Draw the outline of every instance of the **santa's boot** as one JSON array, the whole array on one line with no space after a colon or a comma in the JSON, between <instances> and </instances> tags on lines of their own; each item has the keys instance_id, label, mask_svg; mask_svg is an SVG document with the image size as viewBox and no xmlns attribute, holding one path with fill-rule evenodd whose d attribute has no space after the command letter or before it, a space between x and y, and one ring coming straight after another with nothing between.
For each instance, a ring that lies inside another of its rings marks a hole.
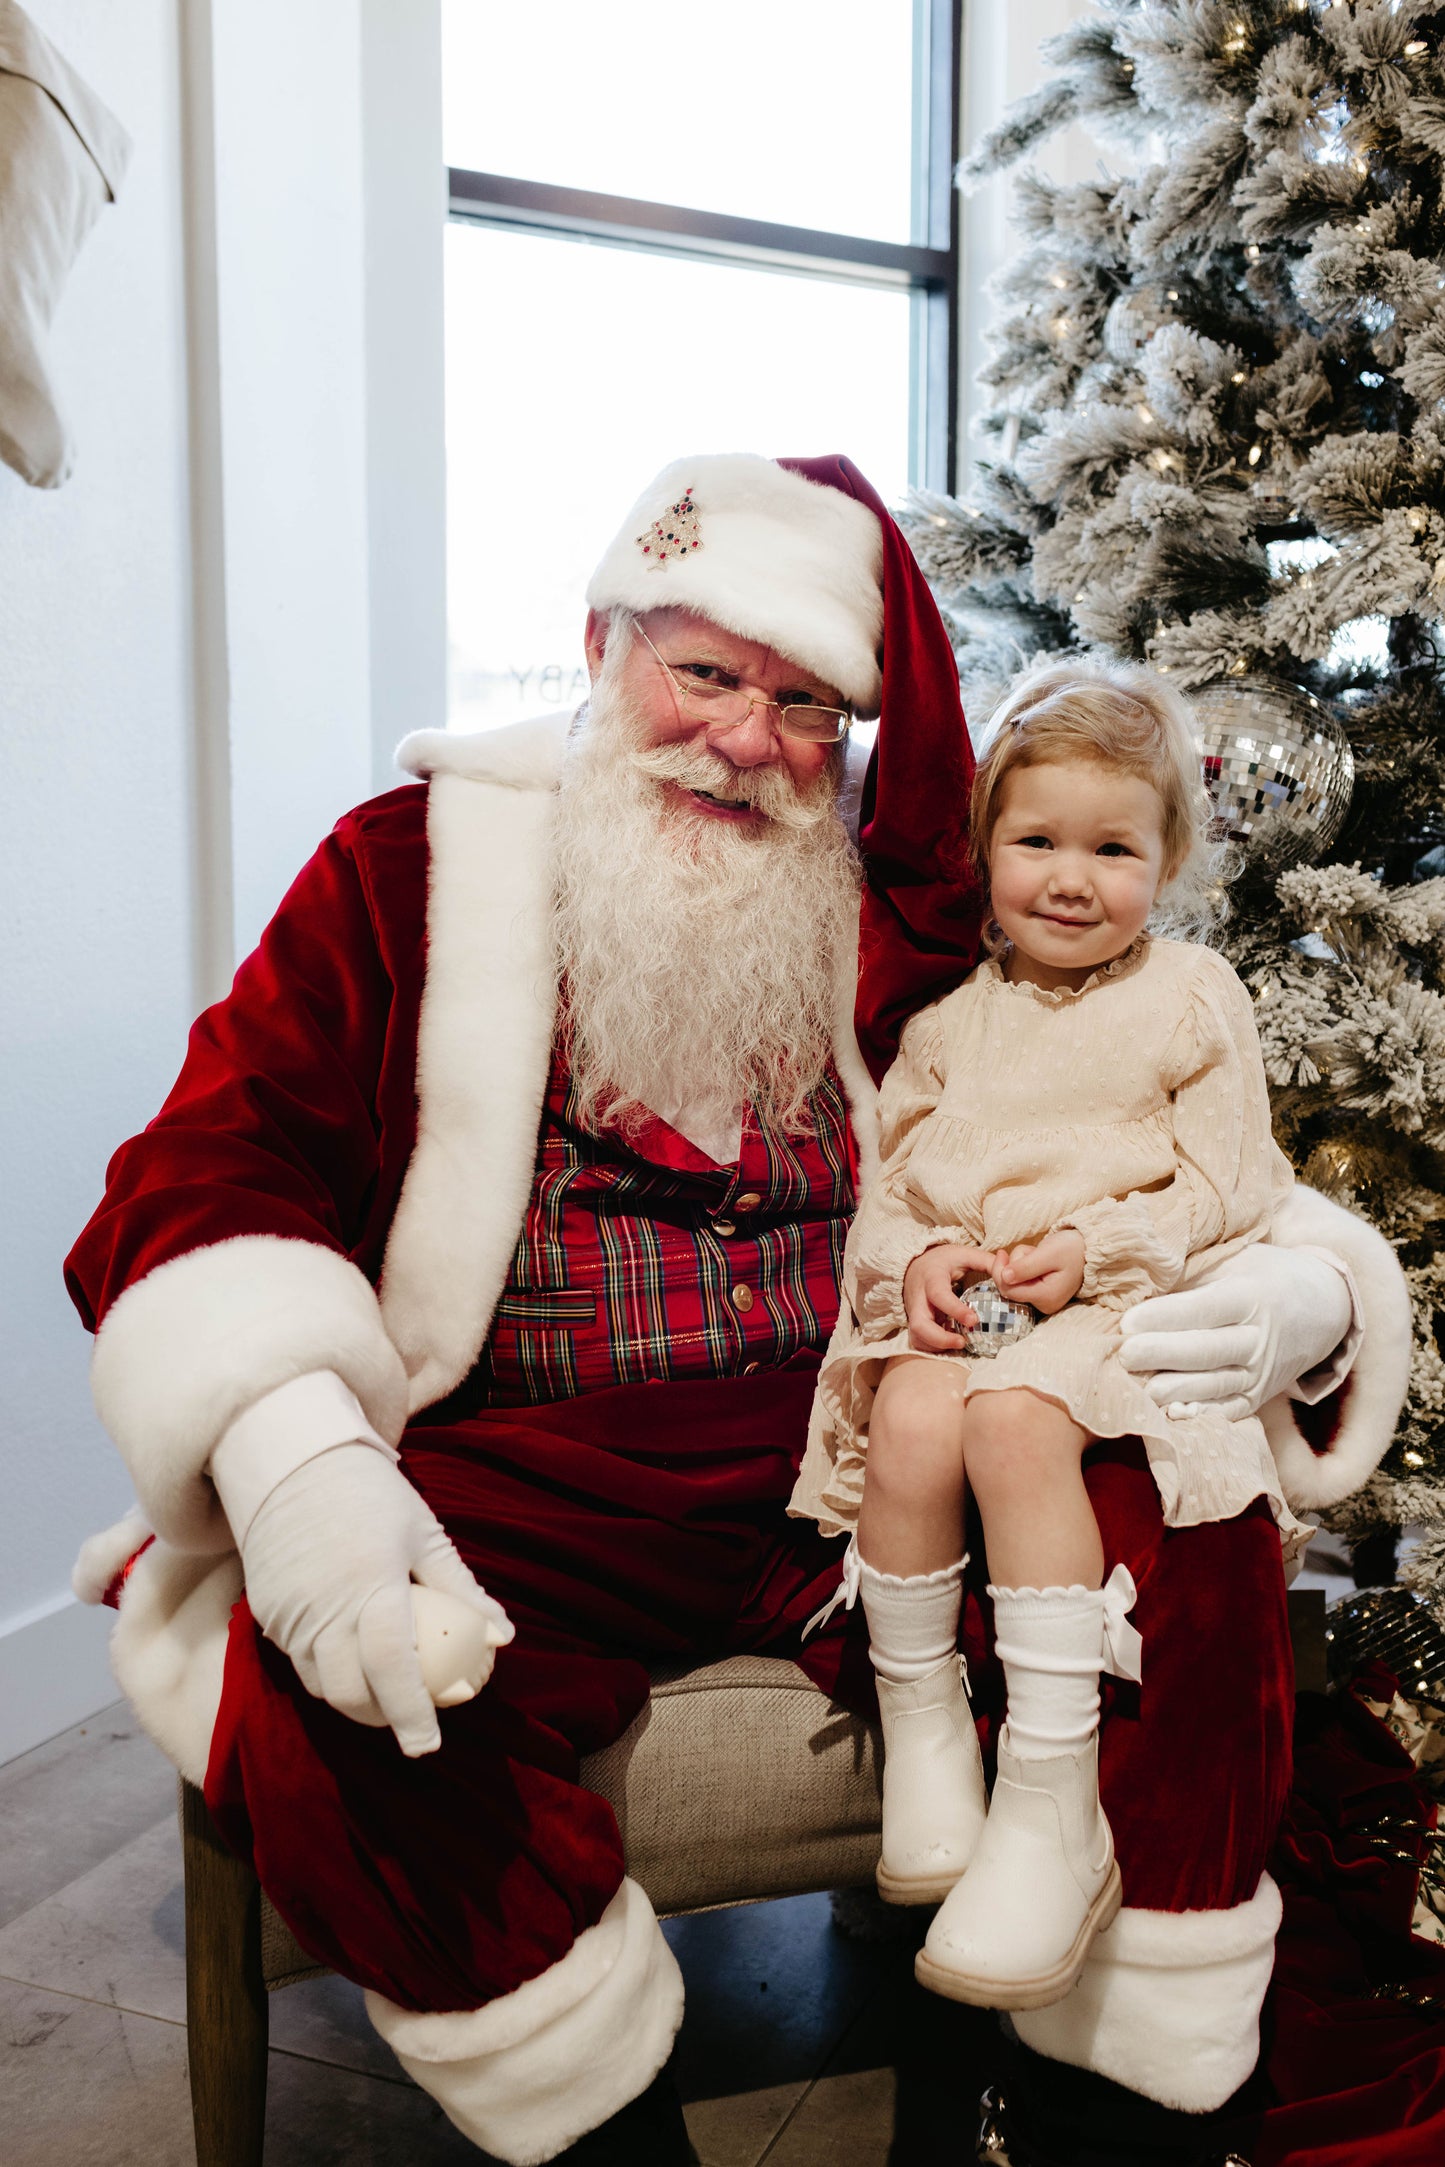
<instances>
[{"instance_id":1,"label":"santa's boot","mask_svg":"<svg viewBox=\"0 0 1445 2167\"><path fill-rule=\"evenodd\" d=\"M688 2137L680 2096L671 2064L667 2065L642 2095L555 2157L554 2167L644 2167L698 2167L698 2155Z\"/></svg>"},{"instance_id":2,"label":"santa's boot","mask_svg":"<svg viewBox=\"0 0 1445 2167\"><path fill-rule=\"evenodd\" d=\"M957 1641L964 1559L935 1573L904 1578L878 1572L863 1559L858 1562L860 1589L868 1624L884 1740L882 1854L876 1875L879 1892L886 1902L903 1905L936 1903L947 1895L968 1865L983 1829L987 1805L979 1743L964 1685Z\"/></svg>"},{"instance_id":3,"label":"santa's boot","mask_svg":"<svg viewBox=\"0 0 1445 2167\"><path fill-rule=\"evenodd\" d=\"M990 2086L980 2103L981 2116L976 2155L980 2167L1249 2167L1244 2152L1231 2149L1231 2136L1252 2125L1235 2101L1216 2111L1189 2113L1165 2106L1085 2068L1078 2068L1002 2043L1006 2068L1002 2084Z\"/></svg>"},{"instance_id":4,"label":"santa's boot","mask_svg":"<svg viewBox=\"0 0 1445 2167\"><path fill-rule=\"evenodd\" d=\"M1079 1976L1094 1936L1111 1923L1121 1904L1121 1883L1109 1828L1099 1804L1097 1775L1098 1677L1101 1668L1138 1677L1138 1635L1123 1620L1136 1592L1125 1568L1119 1566L1106 1589L990 1589L995 1608L996 1648L1004 1669L1009 1709L998 1747L998 1773L987 1822L968 1874L946 1899L917 1958L917 1977L926 1987L958 2001L991 2008L1036 2009L1064 1997Z\"/></svg>"}]
</instances>

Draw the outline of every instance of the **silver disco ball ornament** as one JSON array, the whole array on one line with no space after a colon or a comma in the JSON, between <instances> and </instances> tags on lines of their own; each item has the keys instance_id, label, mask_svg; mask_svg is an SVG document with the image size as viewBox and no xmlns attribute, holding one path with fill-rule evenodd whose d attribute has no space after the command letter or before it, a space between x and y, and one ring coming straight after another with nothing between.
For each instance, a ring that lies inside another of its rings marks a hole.
<instances>
[{"instance_id":1,"label":"silver disco ball ornament","mask_svg":"<svg viewBox=\"0 0 1445 2167\"><path fill-rule=\"evenodd\" d=\"M1010 1301L990 1278L957 1289L978 1318L977 1326L962 1333L964 1349L973 1355L989 1357L1019 1340L1034 1328L1038 1317L1030 1306Z\"/></svg>"},{"instance_id":2,"label":"silver disco ball ornament","mask_svg":"<svg viewBox=\"0 0 1445 2167\"><path fill-rule=\"evenodd\" d=\"M1298 686L1243 674L1237 679L1212 684L1192 696L1201 728L1206 786L1215 809L1219 834L1267 855L1281 868L1320 856L1339 834L1355 785L1353 753L1340 722L1324 703Z\"/></svg>"}]
</instances>

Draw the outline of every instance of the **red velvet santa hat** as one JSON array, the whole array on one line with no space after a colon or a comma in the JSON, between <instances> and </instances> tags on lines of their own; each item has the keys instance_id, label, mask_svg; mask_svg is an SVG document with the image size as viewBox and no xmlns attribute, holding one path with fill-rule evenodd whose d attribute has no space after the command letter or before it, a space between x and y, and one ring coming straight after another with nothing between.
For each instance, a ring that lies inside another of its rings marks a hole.
<instances>
[{"instance_id":1,"label":"red velvet santa hat","mask_svg":"<svg viewBox=\"0 0 1445 2167\"><path fill-rule=\"evenodd\" d=\"M881 530L883 618L879 726L862 793L859 836L866 872L861 918L859 982L855 1016L859 1047L878 1081L895 1054L903 1025L914 1012L958 983L979 958L983 892L972 869L967 840L968 809L974 766L951 643L931 591L900 528L866 478L846 456L781 461L791 471L847 495L874 515Z\"/></svg>"},{"instance_id":2,"label":"red velvet santa hat","mask_svg":"<svg viewBox=\"0 0 1445 2167\"><path fill-rule=\"evenodd\" d=\"M866 869L856 1021L860 1047L876 1080L889 1065L907 1016L958 982L977 960L982 911L967 849L967 817L973 762L951 646L935 601L901 531L860 471L844 456L774 461L750 454L700 456L671 463L644 491L593 575L586 598L595 609L687 607L808 667L880 723L862 795L860 838Z\"/></svg>"},{"instance_id":3,"label":"red velvet santa hat","mask_svg":"<svg viewBox=\"0 0 1445 2167\"><path fill-rule=\"evenodd\" d=\"M791 466L755 454L711 454L671 462L643 491L595 571L585 596L590 608L605 609L619 605L639 614L666 606L690 609L734 633L772 647L835 686L861 713L876 714L880 687L877 653L882 626L881 549L877 522L852 496L821 486Z\"/></svg>"}]
</instances>

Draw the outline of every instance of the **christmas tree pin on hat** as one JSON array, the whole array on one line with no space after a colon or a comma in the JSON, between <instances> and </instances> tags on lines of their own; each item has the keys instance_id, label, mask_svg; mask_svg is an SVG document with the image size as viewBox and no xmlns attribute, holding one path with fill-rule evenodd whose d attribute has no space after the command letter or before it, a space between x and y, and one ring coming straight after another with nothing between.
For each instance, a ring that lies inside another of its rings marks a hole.
<instances>
[{"instance_id":1,"label":"christmas tree pin on hat","mask_svg":"<svg viewBox=\"0 0 1445 2167\"><path fill-rule=\"evenodd\" d=\"M690 485L678 501L672 505L635 539L644 556L650 558L653 568L659 568L673 556L681 556L702 546L698 517Z\"/></svg>"}]
</instances>

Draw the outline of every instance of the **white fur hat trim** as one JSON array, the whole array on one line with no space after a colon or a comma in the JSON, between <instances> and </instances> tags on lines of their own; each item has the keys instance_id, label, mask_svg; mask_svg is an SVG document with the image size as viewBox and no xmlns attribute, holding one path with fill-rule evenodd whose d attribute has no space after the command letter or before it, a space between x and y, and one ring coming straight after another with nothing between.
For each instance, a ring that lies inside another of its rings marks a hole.
<instances>
[{"instance_id":1,"label":"white fur hat trim","mask_svg":"<svg viewBox=\"0 0 1445 2167\"><path fill-rule=\"evenodd\" d=\"M597 567L587 590L588 606L601 610L621 606L636 613L667 607L690 609L744 638L758 640L803 666L865 712L876 712L881 688L878 652L882 631L882 538L878 518L856 499L829 485L814 483L758 454L714 454L676 461L662 470L640 497ZM656 525L667 531L673 509L691 498L682 523L688 546L657 548Z\"/></svg>"}]
</instances>

